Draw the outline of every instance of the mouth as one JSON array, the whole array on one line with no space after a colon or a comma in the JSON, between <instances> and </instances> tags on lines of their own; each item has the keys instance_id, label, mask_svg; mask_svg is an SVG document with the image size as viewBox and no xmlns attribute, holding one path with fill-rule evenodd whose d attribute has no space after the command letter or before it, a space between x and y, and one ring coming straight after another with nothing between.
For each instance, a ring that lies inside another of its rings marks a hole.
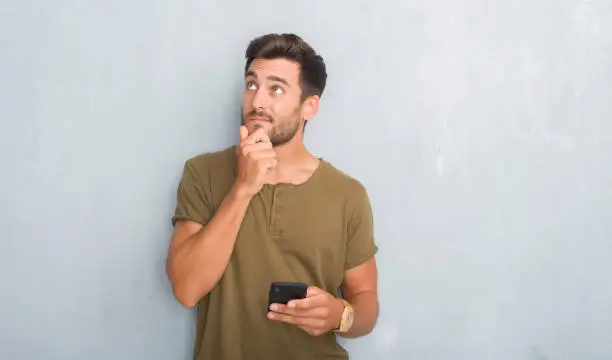
<instances>
[{"instance_id":1,"label":"mouth","mask_svg":"<svg viewBox=\"0 0 612 360\"><path fill-rule=\"evenodd\" d=\"M272 122L268 119L264 117L257 116L255 117L250 117L247 119L249 123L250 122L257 122L255 123L262 122L270 123Z\"/></svg>"}]
</instances>

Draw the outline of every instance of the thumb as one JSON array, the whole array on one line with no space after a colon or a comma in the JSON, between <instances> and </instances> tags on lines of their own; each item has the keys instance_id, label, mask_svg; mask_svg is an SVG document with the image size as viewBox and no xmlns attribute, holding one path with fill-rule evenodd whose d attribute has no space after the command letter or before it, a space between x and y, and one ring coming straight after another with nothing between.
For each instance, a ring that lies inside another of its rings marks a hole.
<instances>
[{"instance_id":1,"label":"thumb","mask_svg":"<svg viewBox=\"0 0 612 360\"><path fill-rule=\"evenodd\" d=\"M246 127L245 126L241 126L240 129L240 141L241 141L245 140L248 136L248 131Z\"/></svg>"}]
</instances>

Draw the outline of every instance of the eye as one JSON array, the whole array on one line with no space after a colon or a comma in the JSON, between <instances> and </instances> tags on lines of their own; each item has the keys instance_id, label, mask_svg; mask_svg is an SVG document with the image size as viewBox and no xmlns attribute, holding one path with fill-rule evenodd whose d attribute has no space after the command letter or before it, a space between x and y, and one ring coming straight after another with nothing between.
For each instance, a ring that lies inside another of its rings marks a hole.
<instances>
[{"instance_id":1,"label":"eye","mask_svg":"<svg viewBox=\"0 0 612 360\"><path fill-rule=\"evenodd\" d=\"M248 80L246 84L246 89L249 90L256 90L257 86L255 82L251 80Z\"/></svg>"},{"instance_id":2,"label":"eye","mask_svg":"<svg viewBox=\"0 0 612 360\"><path fill-rule=\"evenodd\" d=\"M276 95L281 95L285 92L284 91L280 86L273 86L272 88L272 92Z\"/></svg>"}]
</instances>

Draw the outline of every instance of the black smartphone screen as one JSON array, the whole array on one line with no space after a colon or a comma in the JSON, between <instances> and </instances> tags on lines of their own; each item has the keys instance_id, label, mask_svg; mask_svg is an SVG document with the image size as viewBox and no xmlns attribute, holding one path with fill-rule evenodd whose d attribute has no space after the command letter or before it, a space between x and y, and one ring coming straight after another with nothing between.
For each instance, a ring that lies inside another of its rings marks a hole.
<instances>
[{"instance_id":1,"label":"black smartphone screen","mask_svg":"<svg viewBox=\"0 0 612 360\"><path fill-rule=\"evenodd\" d=\"M303 283L295 282L273 282L270 286L268 305L268 311L271 304L275 303L280 304L287 304L290 300L297 299L302 299L306 297L307 293L307 285Z\"/></svg>"}]
</instances>

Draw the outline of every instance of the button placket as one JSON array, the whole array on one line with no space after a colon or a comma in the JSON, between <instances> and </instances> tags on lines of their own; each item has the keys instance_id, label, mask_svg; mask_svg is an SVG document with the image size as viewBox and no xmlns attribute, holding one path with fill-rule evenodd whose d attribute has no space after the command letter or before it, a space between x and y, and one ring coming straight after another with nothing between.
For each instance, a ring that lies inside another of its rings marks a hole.
<instances>
[{"instance_id":1,"label":"button placket","mask_svg":"<svg viewBox=\"0 0 612 360\"><path fill-rule=\"evenodd\" d=\"M280 221L282 213L282 208L283 208L281 200L282 192L279 188L275 186L273 192L272 206L271 213L271 217L270 232L273 234L282 234L282 230Z\"/></svg>"}]
</instances>

